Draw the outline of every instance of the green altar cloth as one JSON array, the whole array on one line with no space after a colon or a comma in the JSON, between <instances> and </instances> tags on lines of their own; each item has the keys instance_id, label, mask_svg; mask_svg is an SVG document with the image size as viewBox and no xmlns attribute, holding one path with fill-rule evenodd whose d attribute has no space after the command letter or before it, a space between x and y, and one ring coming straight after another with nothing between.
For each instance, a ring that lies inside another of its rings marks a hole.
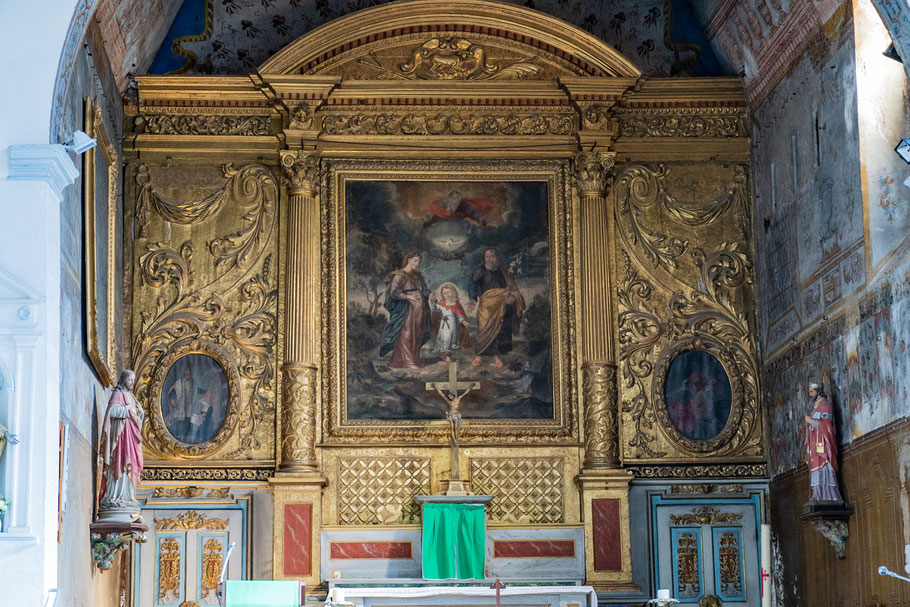
<instances>
[{"instance_id":1,"label":"green altar cloth","mask_svg":"<svg viewBox=\"0 0 910 607\"><path fill-rule=\"evenodd\" d=\"M485 506L481 504L449 503L424 503L423 508L422 547L422 559L423 577L429 579L481 579L485 577Z\"/></svg>"}]
</instances>

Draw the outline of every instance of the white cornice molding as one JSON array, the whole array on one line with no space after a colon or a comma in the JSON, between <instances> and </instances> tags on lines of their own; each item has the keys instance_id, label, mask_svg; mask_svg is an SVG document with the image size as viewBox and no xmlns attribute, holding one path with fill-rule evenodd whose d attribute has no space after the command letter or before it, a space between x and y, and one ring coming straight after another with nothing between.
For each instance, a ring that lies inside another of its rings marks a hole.
<instances>
[{"instance_id":1,"label":"white cornice molding","mask_svg":"<svg viewBox=\"0 0 910 607\"><path fill-rule=\"evenodd\" d=\"M65 188L75 182L80 173L62 144L37 144L35 145L22 145L8 146L8 160L9 180L28 181L41 181L48 184L61 202Z\"/></svg>"}]
</instances>

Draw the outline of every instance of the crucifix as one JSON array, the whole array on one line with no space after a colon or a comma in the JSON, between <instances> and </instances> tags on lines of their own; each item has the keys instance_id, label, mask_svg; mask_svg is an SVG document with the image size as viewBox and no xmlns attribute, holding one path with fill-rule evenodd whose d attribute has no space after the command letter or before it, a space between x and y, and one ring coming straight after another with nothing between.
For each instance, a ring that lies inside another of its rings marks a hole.
<instances>
[{"instance_id":1,"label":"crucifix","mask_svg":"<svg viewBox=\"0 0 910 607\"><path fill-rule=\"evenodd\" d=\"M471 390L480 388L480 382L459 382L457 378L458 362L449 362L448 367L449 382L425 382L426 390L435 390L445 402L447 407L446 416L450 426L451 464L451 475L447 495L468 495L468 491L460 477L458 431L462 422L462 417L460 413L460 402Z\"/></svg>"},{"instance_id":2,"label":"crucifix","mask_svg":"<svg viewBox=\"0 0 910 607\"><path fill-rule=\"evenodd\" d=\"M500 600L500 596L501 590L507 587L505 584L503 584L499 578L496 578L494 584L490 586L491 589L495 589L496 593L496 607L501 607Z\"/></svg>"}]
</instances>

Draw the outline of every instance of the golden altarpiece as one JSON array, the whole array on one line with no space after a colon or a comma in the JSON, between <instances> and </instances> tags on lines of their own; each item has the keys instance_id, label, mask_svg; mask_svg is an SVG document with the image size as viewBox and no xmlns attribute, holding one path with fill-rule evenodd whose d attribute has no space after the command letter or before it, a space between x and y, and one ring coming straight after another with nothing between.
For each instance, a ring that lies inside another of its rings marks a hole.
<instances>
[{"instance_id":1,"label":"golden altarpiece","mask_svg":"<svg viewBox=\"0 0 910 607\"><path fill-rule=\"evenodd\" d=\"M517 6L473 0L415 0L360 11L313 30L245 77L138 77L138 99L126 104L127 317L138 396L149 414L144 428L146 515L158 540L148 543L161 601L213 601L204 576L221 557L229 517L206 509L241 507L245 575L297 578L315 586L351 562L369 571L369 559L407 564L417 558L412 534L420 532L415 494L438 493L449 474L449 432L442 405L437 416L352 414L351 325L350 199L359 182L386 191L447 194L451 184L480 184L477 191L500 192L499 184L537 184L516 190L541 192L547 240L534 250L549 255L544 273L550 355L547 415L469 415L460 430L461 474L476 491L497 496L489 510L489 574L510 577L509 563L537 556L544 564L567 562L561 573L617 596L648 596L669 574L678 586L704 595L752 577L749 534L730 538L712 585L700 568L693 573L685 524L744 521L726 510L745 503L755 526L764 518L765 423L761 412L753 311L749 123L738 79L650 79L604 42L559 20ZM678 499L671 563L658 572L659 508ZM722 412L698 409L707 389L729 395ZM186 568L194 557L203 583L197 590ZM720 380L697 366L708 358ZM704 416L716 418L710 429L695 427ZM671 366L688 359L683 375ZM469 356L457 372L471 372Z\"/></svg>"}]
</instances>

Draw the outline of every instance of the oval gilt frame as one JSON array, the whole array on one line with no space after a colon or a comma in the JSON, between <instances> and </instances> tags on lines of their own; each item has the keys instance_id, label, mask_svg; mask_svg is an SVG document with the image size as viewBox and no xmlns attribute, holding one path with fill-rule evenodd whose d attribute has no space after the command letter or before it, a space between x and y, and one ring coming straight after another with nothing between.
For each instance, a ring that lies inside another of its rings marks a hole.
<instances>
[{"instance_id":1,"label":"oval gilt frame","mask_svg":"<svg viewBox=\"0 0 910 607\"><path fill-rule=\"evenodd\" d=\"M150 422L152 430L170 454L186 458L198 458L209 454L225 444L236 428L241 406L239 373L228 352L216 344L198 339L179 341L160 359L151 376L151 391ZM190 354L202 354L213 358L219 365L224 373L228 387L228 403L225 418L212 440L196 444L185 443L174 437L166 427L161 407L162 390L169 370L178 360Z\"/></svg>"},{"instance_id":2,"label":"oval gilt frame","mask_svg":"<svg viewBox=\"0 0 910 607\"><path fill-rule=\"evenodd\" d=\"M678 448L689 453L702 455L714 453L726 447L734 436L743 416L744 387L742 374L735 362L733 355L727 351L722 342L712 337L697 335L682 339L671 345L662 352L655 366L654 379L652 386L652 400L661 431ZM676 357L688 351L702 351L714 356L720 363L728 377L731 389L731 399L730 412L723 428L719 434L709 439L692 439L683 435L671 420L665 396L666 380L670 367Z\"/></svg>"}]
</instances>

